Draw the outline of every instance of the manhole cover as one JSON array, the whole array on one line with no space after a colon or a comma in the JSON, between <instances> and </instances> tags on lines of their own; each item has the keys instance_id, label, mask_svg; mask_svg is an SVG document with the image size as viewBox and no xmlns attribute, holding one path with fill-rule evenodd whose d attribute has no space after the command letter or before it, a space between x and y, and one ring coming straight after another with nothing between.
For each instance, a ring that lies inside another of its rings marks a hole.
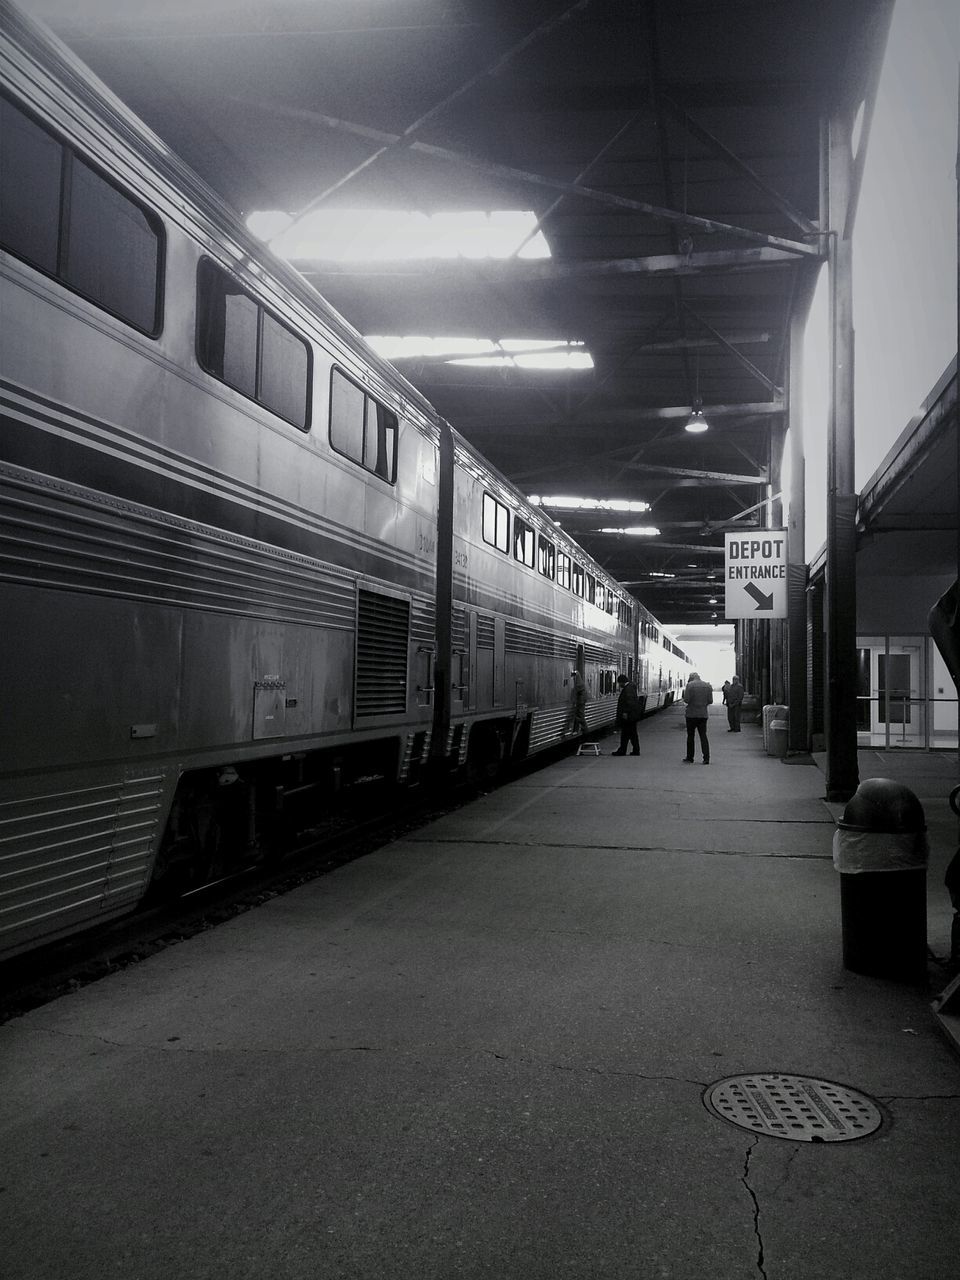
<instances>
[{"instance_id":1,"label":"manhole cover","mask_svg":"<svg viewBox=\"0 0 960 1280\"><path fill-rule=\"evenodd\" d=\"M864 1137L878 1129L883 1121L881 1111L867 1096L845 1086L804 1076L769 1073L729 1077L709 1087L704 1096L705 1103L713 1113L734 1124L757 1133L802 1142L829 1142L848 1141Z\"/></svg>"}]
</instances>

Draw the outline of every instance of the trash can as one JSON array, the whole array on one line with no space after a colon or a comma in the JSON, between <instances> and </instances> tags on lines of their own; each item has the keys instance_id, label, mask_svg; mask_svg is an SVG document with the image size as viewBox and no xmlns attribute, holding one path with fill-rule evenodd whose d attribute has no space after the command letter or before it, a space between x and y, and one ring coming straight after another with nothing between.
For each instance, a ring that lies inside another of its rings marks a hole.
<instances>
[{"instance_id":1,"label":"trash can","mask_svg":"<svg viewBox=\"0 0 960 1280\"><path fill-rule=\"evenodd\" d=\"M768 751L770 725L773 720L783 719L789 710L784 704L766 704L762 709L762 741L764 750Z\"/></svg>"},{"instance_id":2,"label":"trash can","mask_svg":"<svg viewBox=\"0 0 960 1280\"><path fill-rule=\"evenodd\" d=\"M789 718L771 720L768 731L767 744L767 753L772 756L781 758L785 757L788 748L789 730Z\"/></svg>"},{"instance_id":3,"label":"trash can","mask_svg":"<svg viewBox=\"0 0 960 1280\"><path fill-rule=\"evenodd\" d=\"M906 981L922 981L926 975L927 951L926 928L926 873L928 850L924 813L920 802L909 788L891 779L874 778L863 781L844 809L833 842L833 862L840 874L843 962L845 968L866 975Z\"/></svg>"}]
</instances>

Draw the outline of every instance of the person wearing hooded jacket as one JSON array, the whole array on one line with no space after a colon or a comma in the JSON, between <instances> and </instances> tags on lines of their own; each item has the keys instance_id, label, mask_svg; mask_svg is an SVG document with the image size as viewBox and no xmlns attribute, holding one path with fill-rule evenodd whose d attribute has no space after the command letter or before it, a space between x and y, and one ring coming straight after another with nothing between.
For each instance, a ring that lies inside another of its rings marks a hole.
<instances>
[{"instance_id":1,"label":"person wearing hooded jacket","mask_svg":"<svg viewBox=\"0 0 960 1280\"><path fill-rule=\"evenodd\" d=\"M685 706L687 745L685 763L694 764L695 735L699 735L701 750L704 764L710 764L710 751L707 730L709 707L713 700L713 690L711 685L700 678L699 673L692 671L682 695Z\"/></svg>"}]
</instances>

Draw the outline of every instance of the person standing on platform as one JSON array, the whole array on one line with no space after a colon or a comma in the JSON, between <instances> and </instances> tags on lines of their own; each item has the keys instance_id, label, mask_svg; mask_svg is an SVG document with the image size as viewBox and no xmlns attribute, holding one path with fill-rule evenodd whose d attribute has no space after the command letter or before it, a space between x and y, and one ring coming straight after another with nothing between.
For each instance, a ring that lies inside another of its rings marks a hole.
<instances>
[{"instance_id":1,"label":"person standing on platform","mask_svg":"<svg viewBox=\"0 0 960 1280\"><path fill-rule=\"evenodd\" d=\"M685 763L694 764L695 735L699 735L701 750L704 764L710 764L710 751L707 730L709 707L713 700L713 690L711 685L700 678L699 673L692 672L682 695L685 707L687 743Z\"/></svg>"},{"instance_id":2,"label":"person standing on platform","mask_svg":"<svg viewBox=\"0 0 960 1280\"><path fill-rule=\"evenodd\" d=\"M571 672L572 680L572 725L571 732L575 734L579 733L584 736L588 732L585 714L585 683L582 675L577 668Z\"/></svg>"},{"instance_id":3,"label":"person standing on platform","mask_svg":"<svg viewBox=\"0 0 960 1280\"><path fill-rule=\"evenodd\" d=\"M724 686L724 701L727 707L728 726L728 732L740 732L741 714L741 705L744 699L745 691L738 676L734 675L732 681Z\"/></svg>"},{"instance_id":4,"label":"person standing on platform","mask_svg":"<svg viewBox=\"0 0 960 1280\"><path fill-rule=\"evenodd\" d=\"M631 746L630 755L640 755L637 727L637 723L641 715L641 708L637 689L635 683L622 673L617 682L620 689L616 710L616 722L620 732L620 748L610 754L617 756L627 755L627 744Z\"/></svg>"}]
</instances>

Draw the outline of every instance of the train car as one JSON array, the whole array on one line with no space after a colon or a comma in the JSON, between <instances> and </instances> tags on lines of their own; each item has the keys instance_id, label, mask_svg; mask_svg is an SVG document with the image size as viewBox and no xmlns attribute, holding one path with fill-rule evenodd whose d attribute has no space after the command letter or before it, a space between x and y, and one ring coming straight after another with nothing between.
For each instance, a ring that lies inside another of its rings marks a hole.
<instances>
[{"instance_id":1,"label":"train car","mask_svg":"<svg viewBox=\"0 0 960 1280\"><path fill-rule=\"evenodd\" d=\"M299 805L351 775L381 773L410 780L428 760L434 715L430 669L435 649L439 426L437 415L292 271L273 261L224 205L63 47L5 3L2 7L2 356L3 672L0 927L12 947L130 909L152 881L174 883L213 872L230 847L268 848Z\"/></svg>"},{"instance_id":2,"label":"train car","mask_svg":"<svg viewBox=\"0 0 960 1280\"><path fill-rule=\"evenodd\" d=\"M610 724L615 712L618 674L635 670L637 654L636 608L625 592L590 556L491 467L462 437L452 430L441 446L442 475L452 494L448 528L441 524L441 541L452 562L440 571L441 590L449 584L450 599L437 612L449 623L450 707L437 707L447 729L446 753L480 774L494 770L502 761L524 758L559 744L574 733L574 684L582 681L584 724L590 730Z\"/></svg>"},{"instance_id":3,"label":"train car","mask_svg":"<svg viewBox=\"0 0 960 1280\"><path fill-rule=\"evenodd\" d=\"M643 605L639 605L638 638L639 662L637 676L638 689L644 710L648 712L671 705L679 696L692 668L689 658L672 637Z\"/></svg>"},{"instance_id":4,"label":"train car","mask_svg":"<svg viewBox=\"0 0 960 1280\"><path fill-rule=\"evenodd\" d=\"M226 871L234 859L265 856L345 783L371 775L411 784L431 765L489 771L570 737L573 670L585 680L587 725L598 728L612 720L618 671L649 670L648 706L664 701L663 674L635 601L500 475L298 275L263 249L225 205L49 33L0 0L0 126L2 130L0 532L2 714L0 718L0 955L9 955L133 910L148 891L175 890Z\"/></svg>"}]
</instances>

